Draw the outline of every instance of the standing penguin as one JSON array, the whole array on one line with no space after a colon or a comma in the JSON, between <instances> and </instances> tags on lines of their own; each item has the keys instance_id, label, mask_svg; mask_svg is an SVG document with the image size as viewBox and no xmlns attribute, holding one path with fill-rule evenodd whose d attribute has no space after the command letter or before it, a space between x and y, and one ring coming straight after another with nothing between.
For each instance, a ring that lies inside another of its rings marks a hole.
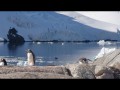
<instances>
[{"instance_id":1,"label":"standing penguin","mask_svg":"<svg viewBox=\"0 0 120 90\"><path fill-rule=\"evenodd\" d=\"M27 52L27 57L28 65L30 66L34 66L35 64L35 56L31 49L28 49Z\"/></svg>"},{"instance_id":2,"label":"standing penguin","mask_svg":"<svg viewBox=\"0 0 120 90\"><path fill-rule=\"evenodd\" d=\"M1 60L0 58L0 66L7 66L7 64L6 60L2 58Z\"/></svg>"}]
</instances>

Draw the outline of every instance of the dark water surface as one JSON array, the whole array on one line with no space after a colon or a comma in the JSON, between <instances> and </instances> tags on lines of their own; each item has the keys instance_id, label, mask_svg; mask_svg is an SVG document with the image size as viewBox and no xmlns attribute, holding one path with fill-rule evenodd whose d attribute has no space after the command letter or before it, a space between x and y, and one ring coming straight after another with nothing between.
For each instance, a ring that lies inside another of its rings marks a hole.
<instances>
[{"instance_id":1,"label":"dark water surface","mask_svg":"<svg viewBox=\"0 0 120 90\"><path fill-rule=\"evenodd\" d=\"M77 43L69 42L71 43L67 42L64 43L60 42L56 43L40 42L36 43L30 42L25 42L24 44L20 45L9 45L8 41L7 43L0 42L0 57L3 57L8 59L6 60L10 63L16 64L19 60L20 59L24 61L26 61L26 54L25 50L30 49L35 53L36 57L36 64L39 65L63 65L69 63L73 63L77 61L82 57L84 57L88 58L92 60L94 60L95 56L99 53L102 47L103 46L98 45L96 42L84 43ZM116 44L109 45L105 47L114 47L112 48L116 47L119 48L120 44L118 43L114 43Z\"/></svg>"}]
</instances>

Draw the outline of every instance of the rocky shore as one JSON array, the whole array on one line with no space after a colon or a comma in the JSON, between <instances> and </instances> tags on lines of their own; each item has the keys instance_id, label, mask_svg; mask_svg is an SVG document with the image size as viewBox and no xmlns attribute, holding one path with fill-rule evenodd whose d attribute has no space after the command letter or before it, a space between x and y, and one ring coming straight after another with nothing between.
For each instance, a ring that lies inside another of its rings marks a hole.
<instances>
[{"instance_id":1,"label":"rocky shore","mask_svg":"<svg viewBox=\"0 0 120 90\"><path fill-rule=\"evenodd\" d=\"M120 49L118 49L114 51L103 56L104 57L99 58L94 61L90 61L89 62L89 59L81 58L80 61L77 62L72 64L68 64L63 66L0 66L0 79L119 79L120 77ZM88 60L87 62L85 60ZM82 63L81 62L82 60Z\"/></svg>"}]
</instances>

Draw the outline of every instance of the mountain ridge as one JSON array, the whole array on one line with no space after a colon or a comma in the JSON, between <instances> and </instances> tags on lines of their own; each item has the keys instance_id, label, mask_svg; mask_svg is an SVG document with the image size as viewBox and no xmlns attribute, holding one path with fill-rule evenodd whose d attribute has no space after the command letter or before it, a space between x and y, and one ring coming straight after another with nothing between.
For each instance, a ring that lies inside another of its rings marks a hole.
<instances>
[{"instance_id":1,"label":"mountain ridge","mask_svg":"<svg viewBox=\"0 0 120 90\"><path fill-rule=\"evenodd\" d=\"M74 11L70 12L56 11L43 11L37 12L33 11L29 12L17 12L13 11L15 12L0 12L0 19L1 19L0 23L1 30L5 30L1 32L0 33L0 37L7 38L6 34L7 34L10 27L15 27L19 34L23 36L24 37L26 41L40 41L57 40L61 40L65 41L67 40L74 41L93 40L109 39L114 40L119 40L119 36L117 33L117 27L119 26L112 24L108 23L99 21L93 19L80 14Z\"/></svg>"}]
</instances>

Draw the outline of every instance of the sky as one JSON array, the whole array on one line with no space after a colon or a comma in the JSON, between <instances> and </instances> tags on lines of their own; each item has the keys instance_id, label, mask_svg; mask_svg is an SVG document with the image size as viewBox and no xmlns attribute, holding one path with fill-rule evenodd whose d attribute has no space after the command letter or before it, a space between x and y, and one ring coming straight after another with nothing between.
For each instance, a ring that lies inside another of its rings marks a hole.
<instances>
[{"instance_id":1,"label":"sky","mask_svg":"<svg viewBox=\"0 0 120 90\"><path fill-rule=\"evenodd\" d=\"M118 11L77 11L77 12L89 17L93 18L94 19L107 22L115 24L120 25L120 12Z\"/></svg>"}]
</instances>

